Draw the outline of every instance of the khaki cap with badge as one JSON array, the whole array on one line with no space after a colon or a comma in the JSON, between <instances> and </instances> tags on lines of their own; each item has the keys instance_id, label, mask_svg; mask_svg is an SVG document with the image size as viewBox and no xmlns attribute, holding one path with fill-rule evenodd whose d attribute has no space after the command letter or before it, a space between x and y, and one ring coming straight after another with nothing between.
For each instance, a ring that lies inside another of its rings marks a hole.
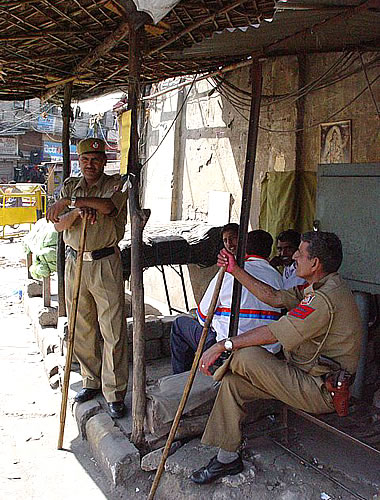
<instances>
[{"instance_id":1,"label":"khaki cap with badge","mask_svg":"<svg viewBox=\"0 0 380 500\"><path fill-rule=\"evenodd\" d=\"M94 138L89 138L80 141L77 147L77 152L79 155L87 153L105 153L105 143L102 139Z\"/></svg>"}]
</instances>

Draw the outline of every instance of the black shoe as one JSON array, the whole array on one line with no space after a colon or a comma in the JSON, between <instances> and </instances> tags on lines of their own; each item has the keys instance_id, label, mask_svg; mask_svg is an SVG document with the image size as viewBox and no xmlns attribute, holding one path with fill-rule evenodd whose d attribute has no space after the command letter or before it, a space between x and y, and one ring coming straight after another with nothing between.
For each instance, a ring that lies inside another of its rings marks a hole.
<instances>
[{"instance_id":1,"label":"black shoe","mask_svg":"<svg viewBox=\"0 0 380 500\"><path fill-rule=\"evenodd\" d=\"M82 403L89 400L94 399L96 395L100 392L100 389L84 388L83 387L76 395L74 401L77 403Z\"/></svg>"},{"instance_id":2,"label":"black shoe","mask_svg":"<svg viewBox=\"0 0 380 500\"><path fill-rule=\"evenodd\" d=\"M109 412L111 416L111 417L116 418L116 419L121 418L125 415L126 411L126 408L123 401L120 401L116 402L111 402L107 403L108 405Z\"/></svg>"},{"instance_id":3,"label":"black shoe","mask_svg":"<svg viewBox=\"0 0 380 500\"><path fill-rule=\"evenodd\" d=\"M227 464L222 463L217 460L217 455L210 460L208 465L194 472L190 477L192 481L198 484L205 484L210 483L219 478L229 475L235 475L243 471L244 466L242 460L240 456L232 462Z\"/></svg>"}]
</instances>

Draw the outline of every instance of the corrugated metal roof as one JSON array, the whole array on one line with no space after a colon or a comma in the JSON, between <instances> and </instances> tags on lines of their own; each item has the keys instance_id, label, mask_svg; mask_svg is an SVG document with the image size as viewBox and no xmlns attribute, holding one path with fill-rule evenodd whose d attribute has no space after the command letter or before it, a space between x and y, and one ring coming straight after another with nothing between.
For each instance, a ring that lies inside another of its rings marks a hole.
<instances>
[{"instance_id":1,"label":"corrugated metal roof","mask_svg":"<svg viewBox=\"0 0 380 500\"><path fill-rule=\"evenodd\" d=\"M232 32L226 30L221 33L215 33L212 37L183 50L179 54L171 53L171 58L218 57L222 55L228 56L249 55L258 53L267 56L313 52L341 50L360 47L371 50L379 48L380 39L380 11L362 10L352 14L350 10L334 9L325 11L311 10L289 10L277 11L272 22L262 21L258 27L251 26L244 30L236 29ZM303 0L301 4L312 4L311 0ZM340 0L340 3L348 3L347 0Z\"/></svg>"}]
</instances>

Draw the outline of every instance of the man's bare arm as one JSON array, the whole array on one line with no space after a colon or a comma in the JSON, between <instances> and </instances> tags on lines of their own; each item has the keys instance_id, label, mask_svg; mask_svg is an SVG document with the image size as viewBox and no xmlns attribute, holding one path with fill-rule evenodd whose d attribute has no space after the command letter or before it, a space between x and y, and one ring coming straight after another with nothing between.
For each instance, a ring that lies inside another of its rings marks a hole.
<instances>
[{"instance_id":1,"label":"man's bare arm","mask_svg":"<svg viewBox=\"0 0 380 500\"><path fill-rule=\"evenodd\" d=\"M92 208L104 215L109 215L113 213L116 208L114 204L110 198L90 197L77 197L75 205L76 208L80 208L87 207Z\"/></svg>"},{"instance_id":2,"label":"man's bare arm","mask_svg":"<svg viewBox=\"0 0 380 500\"><path fill-rule=\"evenodd\" d=\"M227 271L235 277L243 286L260 300L265 303L273 307L278 308L284 307L281 297L280 291L275 289L269 285L257 279L238 266L233 255L223 248L218 256L218 267L227 266Z\"/></svg>"},{"instance_id":3,"label":"man's bare arm","mask_svg":"<svg viewBox=\"0 0 380 500\"><path fill-rule=\"evenodd\" d=\"M61 216L59 216L59 222L53 224L57 232L61 232L65 230L70 229L71 227L74 223L80 216L80 208L73 210Z\"/></svg>"},{"instance_id":4,"label":"man's bare arm","mask_svg":"<svg viewBox=\"0 0 380 500\"><path fill-rule=\"evenodd\" d=\"M75 207L78 209L90 209L103 214L104 215L111 215L115 212L116 208L114 204L110 198L86 197L77 197L76 200ZM69 206L71 202L70 198L63 197L49 207L46 214L46 218L55 224L60 224L61 220L61 213ZM62 230L68 228L64 227Z\"/></svg>"}]
</instances>

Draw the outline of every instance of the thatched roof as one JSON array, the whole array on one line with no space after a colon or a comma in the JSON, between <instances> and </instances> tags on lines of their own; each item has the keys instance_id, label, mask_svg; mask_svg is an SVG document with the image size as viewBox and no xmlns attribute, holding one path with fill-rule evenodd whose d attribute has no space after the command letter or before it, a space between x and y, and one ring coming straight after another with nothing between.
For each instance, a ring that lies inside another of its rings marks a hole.
<instances>
[{"instance_id":1,"label":"thatched roof","mask_svg":"<svg viewBox=\"0 0 380 500\"><path fill-rule=\"evenodd\" d=\"M304 0L278 4L284 12L277 12L274 0L181 0L156 26L148 15L137 11L131 0L0 0L0 99L24 99L43 96L59 83L75 79L73 98L84 98L118 90L126 90L128 83L128 38L129 24L132 20L135 26L144 26L142 81L148 83L171 77L215 70L219 67L244 60L252 53L270 56L278 54L358 47L372 50L378 47L380 35L379 0L327 0L323 2ZM58 95L62 96L62 88Z\"/></svg>"}]
</instances>

